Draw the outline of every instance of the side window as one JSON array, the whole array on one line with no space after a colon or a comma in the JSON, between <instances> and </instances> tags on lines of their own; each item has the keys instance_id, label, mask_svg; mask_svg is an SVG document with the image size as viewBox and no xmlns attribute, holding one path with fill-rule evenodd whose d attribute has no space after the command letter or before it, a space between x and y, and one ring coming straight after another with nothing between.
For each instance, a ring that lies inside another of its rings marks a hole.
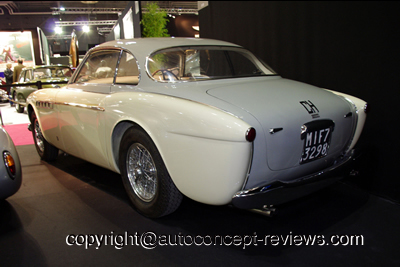
<instances>
[{"instance_id":1,"label":"side window","mask_svg":"<svg viewBox=\"0 0 400 267\"><path fill-rule=\"evenodd\" d=\"M99 51L92 53L89 57L84 63L77 76L76 81L78 83L91 83L112 84L113 82L115 72L118 59L120 52L119 50L105 50L103 51Z\"/></svg>"},{"instance_id":2,"label":"side window","mask_svg":"<svg viewBox=\"0 0 400 267\"><path fill-rule=\"evenodd\" d=\"M37 79L51 78L51 73L49 69L43 68L37 68L39 69L35 69L34 74L33 78ZM28 71L27 74L28 76Z\"/></svg>"},{"instance_id":3,"label":"side window","mask_svg":"<svg viewBox=\"0 0 400 267\"><path fill-rule=\"evenodd\" d=\"M140 76L139 70L136 59L133 55L127 52L123 51L119 65L115 83L122 84L128 84L137 85L139 82L139 74Z\"/></svg>"},{"instance_id":4,"label":"side window","mask_svg":"<svg viewBox=\"0 0 400 267\"><path fill-rule=\"evenodd\" d=\"M71 69L67 68L57 68L56 67L55 72L56 77L70 77L72 76L72 72Z\"/></svg>"},{"instance_id":5,"label":"side window","mask_svg":"<svg viewBox=\"0 0 400 267\"><path fill-rule=\"evenodd\" d=\"M23 70L20 75L19 78L18 82L24 82L25 80L25 72L27 71Z\"/></svg>"},{"instance_id":6,"label":"side window","mask_svg":"<svg viewBox=\"0 0 400 267\"><path fill-rule=\"evenodd\" d=\"M28 82L32 80L32 70L27 70L25 76L25 81Z\"/></svg>"}]
</instances>

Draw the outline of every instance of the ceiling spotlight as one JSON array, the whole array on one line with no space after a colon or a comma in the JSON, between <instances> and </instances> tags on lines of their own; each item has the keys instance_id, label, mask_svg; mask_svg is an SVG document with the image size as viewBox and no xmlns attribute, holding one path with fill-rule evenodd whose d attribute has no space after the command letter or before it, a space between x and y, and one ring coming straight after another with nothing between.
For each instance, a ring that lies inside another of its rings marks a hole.
<instances>
[{"instance_id":1,"label":"ceiling spotlight","mask_svg":"<svg viewBox=\"0 0 400 267\"><path fill-rule=\"evenodd\" d=\"M61 11L65 11L65 8L64 7L60 7L59 10Z\"/></svg>"},{"instance_id":2,"label":"ceiling spotlight","mask_svg":"<svg viewBox=\"0 0 400 267\"><path fill-rule=\"evenodd\" d=\"M88 31L89 33L90 29L88 25L84 25L82 28L83 32L87 33Z\"/></svg>"},{"instance_id":3,"label":"ceiling spotlight","mask_svg":"<svg viewBox=\"0 0 400 267\"><path fill-rule=\"evenodd\" d=\"M54 30L56 34L61 34L62 32L62 28L58 26L56 26Z\"/></svg>"}]
</instances>

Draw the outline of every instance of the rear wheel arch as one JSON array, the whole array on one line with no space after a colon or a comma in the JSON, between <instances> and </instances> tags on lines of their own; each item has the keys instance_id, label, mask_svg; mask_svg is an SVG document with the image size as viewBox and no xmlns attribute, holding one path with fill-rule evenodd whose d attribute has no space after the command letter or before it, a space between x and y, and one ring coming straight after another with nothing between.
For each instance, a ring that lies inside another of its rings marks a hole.
<instances>
[{"instance_id":1,"label":"rear wheel arch","mask_svg":"<svg viewBox=\"0 0 400 267\"><path fill-rule=\"evenodd\" d=\"M112 149L115 162L118 167L121 174L124 185L129 197L133 204L134 208L142 214L149 217L156 218L169 214L176 210L179 206L182 200L182 195L176 187L167 170L156 145L149 134L139 125L131 121L122 121L114 129L112 136ZM141 187L143 180L140 176L149 165L153 166L149 170L154 168L155 172L153 178L146 181L151 184L155 182L153 195L148 199L144 199L140 192L148 187ZM145 151L151 160L151 164L148 165L149 162L141 162L142 157L136 159L141 163L136 163L130 159L128 165L128 157L131 157L133 149L137 152L136 147ZM138 176L134 175L135 179L132 176L135 172ZM141 190L137 191L139 187Z\"/></svg>"},{"instance_id":2,"label":"rear wheel arch","mask_svg":"<svg viewBox=\"0 0 400 267\"><path fill-rule=\"evenodd\" d=\"M146 133L147 133L140 125L132 121L120 121L114 128L112 134L112 141L111 139L112 145L112 152L114 159L115 164L118 168L119 170L119 156L120 144L123 136L128 129L132 127L135 127L141 130Z\"/></svg>"},{"instance_id":3,"label":"rear wheel arch","mask_svg":"<svg viewBox=\"0 0 400 267\"><path fill-rule=\"evenodd\" d=\"M126 131L126 130L135 125L135 123L128 121L124 121L118 123L113 130L111 139L112 145L112 154L114 159L115 167L116 165L119 170L119 154L120 144L122 137Z\"/></svg>"}]
</instances>

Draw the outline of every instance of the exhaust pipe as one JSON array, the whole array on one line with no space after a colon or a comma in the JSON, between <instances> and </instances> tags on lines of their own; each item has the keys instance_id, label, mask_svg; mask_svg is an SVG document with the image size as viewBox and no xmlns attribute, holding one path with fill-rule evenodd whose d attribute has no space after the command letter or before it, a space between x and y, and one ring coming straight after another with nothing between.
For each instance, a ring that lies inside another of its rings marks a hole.
<instances>
[{"instance_id":1,"label":"exhaust pipe","mask_svg":"<svg viewBox=\"0 0 400 267\"><path fill-rule=\"evenodd\" d=\"M260 209L251 209L250 211L255 213L263 215L268 217L272 217L276 212L276 208L271 205L265 205Z\"/></svg>"}]
</instances>

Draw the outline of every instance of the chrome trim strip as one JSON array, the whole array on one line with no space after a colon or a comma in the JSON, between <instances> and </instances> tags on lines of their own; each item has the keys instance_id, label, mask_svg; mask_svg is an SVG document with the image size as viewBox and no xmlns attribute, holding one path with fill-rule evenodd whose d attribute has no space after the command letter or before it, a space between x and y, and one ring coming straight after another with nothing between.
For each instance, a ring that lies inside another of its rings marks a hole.
<instances>
[{"instance_id":1,"label":"chrome trim strip","mask_svg":"<svg viewBox=\"0 0 400 267\"><path fill-rule=\"evenodd\" d=\"M105 111L105 108L99 106L93 105L80 104L76 103L60 102L56 102L53 104L58 105L69 106L88 109L92 110L101 111Z\"/></svg>"}]
</instances>

